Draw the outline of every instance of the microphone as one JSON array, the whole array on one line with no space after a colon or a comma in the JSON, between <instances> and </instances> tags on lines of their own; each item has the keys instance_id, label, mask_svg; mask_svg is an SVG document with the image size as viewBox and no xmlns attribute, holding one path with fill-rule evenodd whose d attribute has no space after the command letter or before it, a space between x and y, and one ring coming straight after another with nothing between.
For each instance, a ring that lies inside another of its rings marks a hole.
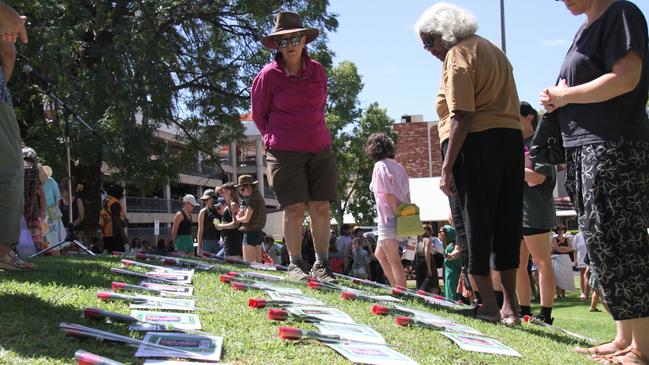
<instances>
[{"instance_id":1,"label":"microphone","mask_svg":"<svg viewBox=\"0 0 649 365\"><path fill-rule=\"evenodd\" d=\"M49 81L48 81L37 72L31 65L27 64L25 64L22 69L23 73L30 75L40 81L44 86L49 87Z\"/></svg>"}]
</instances>

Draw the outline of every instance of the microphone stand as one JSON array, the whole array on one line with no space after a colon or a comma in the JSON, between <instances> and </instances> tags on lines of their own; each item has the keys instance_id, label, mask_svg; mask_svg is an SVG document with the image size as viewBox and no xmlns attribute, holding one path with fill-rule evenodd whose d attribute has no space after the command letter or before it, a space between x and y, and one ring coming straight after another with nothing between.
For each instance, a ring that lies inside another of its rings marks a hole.
<instances>
[{"instance_id":1,"label":"microphone stand","mask_svg":"<svg viewBox=\"0 0 649 365\"><path fill-rule=\"evenodd\" d=\"M102 139L100 135L76 113L60 98L53 91L50 84L41 79L44 85L40 86L55 102L58 106L62 107L64 123L64 141L66 153L66 171L68 179L68 191L69 195L68 210L68 218L69 224L68 231L64 240L54 245L35 253L28 258L31 258L45 254L60 247L62 248L70 244L76 245L77 249L82 251L92 256L97 256L93 252L84 245L74 236L74 232L72 228L73 218L73 204L72 193L71 150L69 117L71 116L98 138Z\"/></svg>"}]
</instances>

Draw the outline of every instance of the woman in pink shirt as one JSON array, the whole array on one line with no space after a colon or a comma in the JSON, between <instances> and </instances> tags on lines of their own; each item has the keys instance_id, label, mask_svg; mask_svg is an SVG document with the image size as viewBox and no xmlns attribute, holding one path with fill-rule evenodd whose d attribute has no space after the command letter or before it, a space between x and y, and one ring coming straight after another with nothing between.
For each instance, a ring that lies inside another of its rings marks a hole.
<instances>
[{"instance_id":1,"label":"woman in pink shirt","mask_svg":"<svg viewBox=\"0 0 649 365\"><path fill-rule=\"evenodd\" d=\"M256 125L263 136L266 149L269 181L279 202L284 209L283 231L290 258L288 277L298 280L306 280L309 274L323 281L335 281L328 262L330 227L329 203L337 199L337 172L335 160L331 151L331 139L324 115L327 90L327 79L323 66L307 56L306 45L318 37L319 31L313 28L304 28L300 15L290 12L281 12L275 16L275 30L260 41L265 47L277 50L273 61L265 66L255 78L252 87L252 115ZM316 257L313 267L307 267L301 255L302 229L305 211L309 213Z\"/></svg>"},{"instance_id":2,"label":"woman in pink shirt","mask_svg":"<svg viewBox=\"0 0 649 365\"><path fill-rule=\"evenodd\" d=\"M392 139L384 133L374 133L369 137L366 147L366 153L375 162L370 189L374 194L377 208L378 220L378 240L375 254L387 278L392 286L401 286L406 287L405 271L400 258L396 225L396 220L399 204L410 203L409 180L405 168L395 160L395 148Z\"/></svg>"}]
</instances>

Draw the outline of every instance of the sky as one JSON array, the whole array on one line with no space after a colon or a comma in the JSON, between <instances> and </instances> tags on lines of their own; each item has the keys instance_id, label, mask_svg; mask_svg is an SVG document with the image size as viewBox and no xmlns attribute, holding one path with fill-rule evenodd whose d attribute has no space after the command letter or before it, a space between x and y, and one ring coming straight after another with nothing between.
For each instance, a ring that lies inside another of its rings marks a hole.
<instances>
[{"instance_id":1,"label":"sky","mask_svg":"<svg viewBox=\"0 0 649 365\"><path fill-rule=\"evenodd\" d=\"M365 108L372 102L378 102L395 121L405 114L423 114L425 122L438 120L434 105L441 74L441 62L424 50L413 30L413 25L423 11L436 2L416 0L330 0L330 11L338 15L339 27L335 33L329 33L329 46L335 53L334 63L348 60L355 63L364 83L364 88L360 96L361 106ZM585 16L572 16L561 1L543 0L505 0L506 38L507 55L513 67L520 100L529 102L539 110L539 94L542 89L554 83L563 59L579 26L585 21ZM500 0L457 0L452 2L469 10L477 17L479 25L478 34L500 47ZM649 0L634 0L646 17L649 16Z\"/></svg>"}]
</instances>

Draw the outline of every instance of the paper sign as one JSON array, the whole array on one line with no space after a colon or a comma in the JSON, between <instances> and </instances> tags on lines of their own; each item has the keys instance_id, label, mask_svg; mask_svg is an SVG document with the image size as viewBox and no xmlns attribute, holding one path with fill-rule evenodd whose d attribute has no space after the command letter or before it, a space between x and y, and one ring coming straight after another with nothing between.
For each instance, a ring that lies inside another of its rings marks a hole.
<instances>
[{"instance_id":1,"label":"paper sign","mask_svg":"<svg viewBox=\"0 0 649 365\"><path fill-rule=\"evenodd\" d=\"M397 309L408 312L414 315L418 319L425 320L432 324L439 325L446 323L453 323L453 321L444 318L425 311L420 310L396 304L393 306Z\"/></svg>"},{"instance_id":2,"label":"paper sign","mask_svg":"<svg viewBox=\"0 0 649 365\"><path fill-rule=\"evenodd\" d=\"M376 301L383 302L391 302L395 303L399 302L403 302L403 300L387 295L371 295L370 298Z\"/></svg>"},{"instance_id":3,"label":"paper sign","mask_svg":"<svg viewBox=\"0 0 649 365\"><path fill-rule=\"evenodd\" d=\"M185 313L163 312L132 310L130 316L137 319L141 322L144 322L148 325L134 325L129 327L129 329L139 331L144 330L151 325L169 326L179 330L201 330L201 324L198 315Z\"/></svg>"},{"instance_id":4,"label":"paper sign","mask_svg":"<svg viewBox=\"0 0 649 365\"><path fill-rule=\"evenodd\" d=\"M287 311L295 315L302 316L308 316L313 317L325 322L330 322L347 323L354 324L355 322L350 316L343 312L335 308L321 307L313 307L302 306L298 307L290 307L286 308Z\"/></svg>"},{"instance_id":5,"label":"paper sign","mask_svg":"<svg viewBox=\"0 0 649 365\"><path fill-rule=\"evenodd\" d=\"M158 360L150 359L145 361L143 365L206 365L206 363L204 362L195 362L191 361L187 362L183 361L165 360ZM223 363L219 363L219 365L230 365Z\"/></svg>"},{"instance_id":6,"label":"paper sign","mask_svg":"<svg viewBox=\"0 0 649 365\"><path fill-rule=\"evenodd\" d=\"M385 344L385 340L382 335L377 332L369 326L355 324L329 323L313 323L319 329L322 334L329 335L336 335L346 340L351 341L380 344Z\"/></svg>"},{"instance_id":7,"label":"paper sign","mask_svg":"<svg viewBox=\"0 0 649 365\"><path fill-rule=\"evenodd\" d=\"M143 281L139 285L152 289L164 291L164 292L178 296L192 296L193 292L193 287L189 286L180 286L164 284L155 283L151 282Z\"/></svg>"},{"instance_id":8,"label":"paper sign","mask_svg":"<svg viewBox=\"0 0 649 365\"><path fill-rule=\"evenodd\" d=\"M204 362L195 362L191 361L187 362L185 361L163 360L158 360L150 359L145 361L143 365L206 365L206 363ZM217 363L220 365L228 365L230 364L221 363Z\"/></svg>"},{"instance_id":9,"label":"paper sign","mask_svg":"<svg viewBox=\"0 0 649 365\"><path fill-rule=\"evenodd\" d=\"M261 270L273 271L277 271L277 265L275 264L252 263L251 263L249 265L252 269Z\"/></svg>"},{"instance_id":10,"label":"paper sign","mask_svg":"<svg viewBox=\"0 0 649 365\"><path fill-rule=\"evenodd\" d=\"M474 335L451 332L443 332L441 333L453 341L463 350L468 351L479 352L521 357L520 353L496 340L496 339Z\"/></svg>"},{"instance_id":11,"label":"paper sign","mask_svg":"<svg viewBox=\"0 0 649 365\"><path fill-rule=\"evenodd\" d=\"M417 365L417 362L406 356L386 346L380 345L355 343L349 342L350 343L330 344L326 344L353 363L364 364L389 365Z\"/></svg>"},{"instance_id":12,"label":"paper sign","mask_svg":"<svg viewBox=\"0 0 649 365\"><path fill-rule=\"evenodd\" d=\"M304 296L301 294L290 293L273 291L274 290L267 290L268 295L274 300L279 300L288 301L292 303L297 305L316 306L322 306L325 304L317 299L309 297Z\"/></svg>"},{"instance_id":13,"label":"paper sign","mask_svg":"<svg viewBox=\"0 0 649 365\"><path fill-rule=\"evenodd\" d=\"M251 272L244 272L243 275L245 277L255 278L260 280L273 281L279 281L283 279L285 279L284 278L280 276L261 273Z\"/></svg>"},{"instance_id":14,"label":"paper sign","mask_svg":"<svg viewBox=\"0 0 649 365\"><path fill-rule=\"evenodd\" d=\"M302 291L301 290L297 288L287 287L281 287L271 284L264 282L254 282L254 285L258 286L264 290L270 291L274 291L280 293L291 294L302 295Z\"/></svg>"},{"instance_id":15,"label":"paper sign","mask_svg":"<svg viewBox=\"0 0 649 365\"><path fill-rule=\"evenodd\" d=\"M145 335L144 342L160 345L191 352L192 353L182 352L178 352L148 347L144 344L140 345L135 355L137 357L157 357L180 358L186 358L196 360L209 361L218 362L221 356L221 350L223 337L201 335L197 335L174 333L150 332Z\"/></svg>"},{"instance_id":16,"label":"paper sign","mask_svg":"<svg viewBox=\"0 0 649 365\"><path fill-rule=\"evenodd\" d=\"M164 271L166 272L158 271L149 272L145 275L152 278L156 278L168 280L180 284L191 284L192 274L193 276L193 270L186 272L172 272Z\"/></svg>"},{"instance_id":17,"label":"paper sign","mask_svg":"<svg viewBox=\"0 0 649 365\"><path fill-rule=\"evenodd\" d=\"M138 298L146 299L146 303L134 303L130 304L130 309L146 309L169 310L191 311L195 310L195 301L192 299L180 299L139 295L135 297Z\"/></svg>"}]
</instances>

